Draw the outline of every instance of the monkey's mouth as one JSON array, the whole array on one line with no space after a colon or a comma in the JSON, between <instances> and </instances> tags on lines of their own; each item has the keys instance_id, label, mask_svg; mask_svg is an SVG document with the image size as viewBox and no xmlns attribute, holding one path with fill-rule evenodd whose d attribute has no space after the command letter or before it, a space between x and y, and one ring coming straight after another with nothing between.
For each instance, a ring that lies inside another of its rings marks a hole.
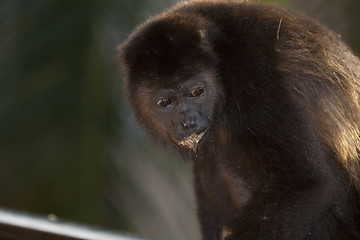
<instances>
[{"instance_id":1,"label":"monkey's mouth","mask_svg":"<svg viewBox=\"0 0 360 240\"><path fill-rule=\"evenodd\" d=\"M180 146L184 146L189 148L195 153L196 153L198 144L205 134L207 130L204 131L200 133L196 133L194 132L179 142L176 143Z\"/></svg>"}]
</instances>

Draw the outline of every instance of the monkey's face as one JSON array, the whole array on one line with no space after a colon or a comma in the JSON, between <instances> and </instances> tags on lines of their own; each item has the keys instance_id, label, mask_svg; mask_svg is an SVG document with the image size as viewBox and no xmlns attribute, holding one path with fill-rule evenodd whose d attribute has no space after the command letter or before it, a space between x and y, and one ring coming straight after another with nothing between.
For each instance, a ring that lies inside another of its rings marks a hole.
<instances>
[{"instance_id":1,"label":"monkey's face","mask_svg":"<svg viewBox=\"0 0 360 240\"><path fill-rule=\"evenodd\" d=\"M184 80L180 80L180 76L174 77L175 81L174 86L163 88L147 87L140 90L138 106L140 106L140 115L147 124L150 124L157 134L162 136L163 138L170 139L180 146L190 148L195 152L198 144L202 138L206 135L206 131L211 127L211 122L214 114L218 93L218 88L215 83L213 74L204 72L192 76Z\"/></svg>"}]
</instances>

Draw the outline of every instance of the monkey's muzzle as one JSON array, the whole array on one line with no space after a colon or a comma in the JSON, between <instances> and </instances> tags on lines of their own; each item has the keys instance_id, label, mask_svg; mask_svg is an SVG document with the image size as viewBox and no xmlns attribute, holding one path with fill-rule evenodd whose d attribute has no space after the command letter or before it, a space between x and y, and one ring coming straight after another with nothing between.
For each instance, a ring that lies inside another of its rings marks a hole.
<instances>
[{"instance_id":1,"label":"monkey's muzzle","mask_svg":"<svg viewBox=\"0 0 360 240\"><path fill-rule=\"evenodd\" d=\"M190 148L192 151L196 153L197 147L198 144L203 137L206 131L205 131L198 134L197 134L194 132L190 135L182 140L183 141L178 142L179 147L180 146L184 146Z\"/></svg>"}]
</instances>

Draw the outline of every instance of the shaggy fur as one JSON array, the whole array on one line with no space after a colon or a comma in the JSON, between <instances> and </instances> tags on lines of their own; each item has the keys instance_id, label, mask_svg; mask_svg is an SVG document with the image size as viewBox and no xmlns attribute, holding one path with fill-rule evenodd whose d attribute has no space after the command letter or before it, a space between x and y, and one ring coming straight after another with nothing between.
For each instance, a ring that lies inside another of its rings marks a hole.
<instances>
[{"instance_id":1,"label":"shaggy fur","mask_svg":"<svg viewBox=\"0 0 360 240\"><path fill-rule=\"evenodd\" d=\"M126 42L119 48L126 73L125 77L127 94L139 122L155 140L172 146L185 157L192 159L199 217L204 240L275 239L305 239L334 240L360 239L360 215L359 199L360 183L359 150L360 146L359 137L360 110L359 103L360 62L338 36L315 21L273 6L258 3L219 1L196 1L182 3L167 11L148 20L134 31ZM145 97L160 89L173 89L175 85L204 70L212 69L208 75L213 95L209 104L214 106L209 115L209 129L199 143L196 152L175 144L167 136L168 130L162 127L162 121L151 113L151 107Z\"/></svg>"}]
</instances>

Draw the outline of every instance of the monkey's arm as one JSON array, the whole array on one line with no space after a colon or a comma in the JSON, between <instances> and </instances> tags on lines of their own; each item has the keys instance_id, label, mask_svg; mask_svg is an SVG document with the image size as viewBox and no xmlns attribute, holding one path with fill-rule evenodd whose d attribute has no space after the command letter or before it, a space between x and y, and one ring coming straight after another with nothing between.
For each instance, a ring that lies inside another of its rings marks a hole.
<instances>
[{"instance_id":1,"label":"monkey's arm","mask_svg":"<svg viewBox=\"0 0 360 240\"><path fill-rule=\"evenodd\" d=\"M206 196L203 188L200 182L200 178L198 174L194 173L195 186L195 190L197 202L197 207L198 207L197 211L200 223L201 230L202 234L202 239L205 240L220 240L222 236L222 230L221 223L217 220L215 215L212 209L209 204L208 200Z\"/></svg>"},{"instance_id":2,"label":"monkey's arm","mask_svg":"<svg viewBox=\"0 0 360 240\"><path fill-rule=\"evenodd\" d=\"M224 239L229 240L237 240L241 239L254 240L269 240L290 239L294 240L315 239L329 240L334 239L331 233L334 229L328 227L329 221L337 222L337 218L343 214L349 214L339 212L335 209L342 209L352 197L351 193L342 187L346 181L344 177L335 169L328 166L324 166L328 174L319 173L312 173L311 168L307 168L308 172L300 168L298 173L285 173L274 182L267 180L258 191L254 193L248 205L244 207L241 214L233 225L231 235ZM337 176L337 178L333 178L329 176ZM336 196L342 196L341 200Z\"/></svg>"}]
</instances>

